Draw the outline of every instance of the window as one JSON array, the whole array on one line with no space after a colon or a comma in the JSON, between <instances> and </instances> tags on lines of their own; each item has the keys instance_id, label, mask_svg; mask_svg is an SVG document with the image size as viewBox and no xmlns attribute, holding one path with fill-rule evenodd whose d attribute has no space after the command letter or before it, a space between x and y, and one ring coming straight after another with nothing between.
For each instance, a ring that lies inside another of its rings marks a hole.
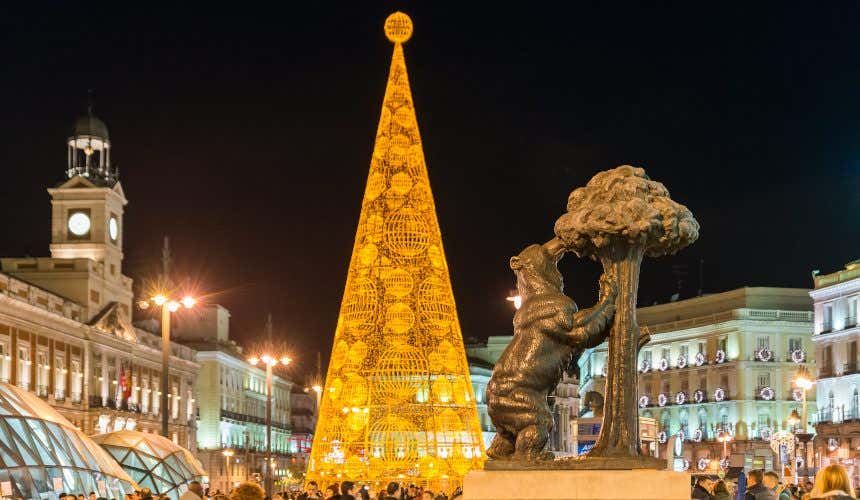
<instances>
[{"instance_id":1,"label":"window","mask_svg":"<svg viewBox=\"0 0 860 500\"><path fill-rule=\"evenodd\" d=\"M30 368L31 364L29 347L25 346L19 346L18 351L17 382L20 387L26 390L30 390Z\"/></svg>"},{"instance_id":2,"label":"window","mask_svg":"<svg viewBox=\"0 0 860 500\"><path fill-rule=\"evenodd\" d=\"M822 332L828 332L832 330L832 316L833 308L831 303L827 303L829 304L824 304L823 309L823 317Z\"/></svg>"},{"instance_id":3,"label":"window","mask_svg":"<svg viewBox=\"0 0 860 500\"><path fill-rule=\"evenodd\" d=\"M846 371L857 371L857 354L858 356L857 347L857 341L853 339L848 345L848 355L846 365Z\"/></svg>"},{"instance_id":4,"label":"window","mask_svg":"<svg viewBox=\"0 0 860 500\"><path fill-rule=\"evenodd\" d=\"M707 377L701 377L699 381L699 386L698 388L707 393Z\"/></svg>"},{"instance_id":5,"label":"window","mask_svg":"<svg viewBox=\"0 0 860 500\"><path fill-rule=\"evenodd\" d=\"M0 343L0 382L9 382L10 373L11 357L9 354L8 345L5 343Z\"/></svg>"},{"instance_id":6,"label":"window","mask_svg":"<svg viewBox=\"0 0 860 500\"><path fill-rule=\"evenodd\" d=\"M729 422L728 411L725 407L720 410L720 422L723 428L723 429L727 429L728 427Z\"/></svg>"},{"instance_id":7,"label":"window","mask_svg":"<svg viewBox=\"0 0 860 500\"><path fill-rule=\"evenodd\" d=\"M685 344L680 347L680 355L685 357L689 358L689 346Z\"/></svg>"},{"instance_id":8,"label":"window","mask_svg":"<svg viewBox=\"0 0 860 500\"><path fill-rule=\"evenodd\" d=\"M725 353L727 349L727 337L720 337L718 340L718 350L720 350L724 352Z\"/></svg>"},{"instance_id":9,"label":"window","mask_svg":"<svg viewBox=\"0 0 860 500\"><path fill-rule=\"evenodd\" d=\"M832 374L833 368L833 358L832 345L826 345L823 350L822 371L826 374Z\"/></svg>"},{"instance_id":10,"label":"window","mask_svg":"<svg viewBox=\"0 0 860 500\"><path fill-rule=\"evenodd\" d=\"M769 348L769 337L765 336L761 336L757 338L757 348L760 349Z\"/></svg>"},{"instance_id":11,"label":"window","mask_svg":"<svg viewBox=\"0 0 860 500\"><path fill-rule=\"evenodd\" d=\"M789 339L789 353L802 349L802 339L798 337L793 337Z\"/></svg>"},{"instance_id":12,"label":"window","mask_svg":"<svg viewBox=\"0 0 860 500\"><path fill-rule=\"evenodd\" d=\"M689 391L689 383L687 379L686 378L682 380L681 385L681 390L686 393L690 392Z\"/></svg>"},{"instance_id":13,"label":"window","mask_svg":"<svg viewBox=\"0 0 860 500\"><path fill-rule=\"evenodd\" d=\"M860 312L860 298L855 296L848 299L847 310L846 327L852 327L857 325L858 316L858 312Z\"/></svg>"},{"instance_id":14,"label":"window","mask_svg":"<svg viewBox=\"0 0 860 500\"><path fill-rule=\"evenodd\" d=\"M759 388L763 387L770 386L771 381L770 376L770 372L760 372L757 374L758 386Z\"/></svg>"},{"instance_id":15,"label":"window","mask_svg":"<svg viewBox=\"0 0 860 500\"><path fill-rule=\"evenodd\" d=\"M644 360L648 362L649 365L652 365L652 351L650 350L646 350L648 351L644 351Z\"/></svg>"},{"instance_id":16,"label":"window","mask_svg":"<svg viewBox=\"0 0 860 500\"><path fill-rule=\"evenodd\" d=\"M645 383L644 388L644 395L651 397L653 387L651 382L650 381Z\"/></svg>"},{"instance_id":17,"label":"window","mask_svg":"<svg viewBox=\"0 0 860 500\"><path fill-rule=\"evenodd\" d=\"M764 413L760 413L758 416L757 422L759 433L763 428L770 427L770 418L768 414Z\"/></svg>"},{"instance_id":18,"label":"window","mask_svg":"<svg viewBox=\"0 0 860 500\"><path fill-rule=\"evenodd\" d=\"M141 406L141 412L144 413L148 412L150 405L151 390L150 389L150 381L148 377L144 377L141 383L141 395L142 395L140 404Z\"/></svg>"},{"instance_id":19,"label":"window","mask_svg":"<svg viewBox=\"0 0 860 500\"><path fill-rule=\"evenodd\" d=\"M727 391L728 390L729 382L729 377L728 373L722 373L720 377L720 387Z\"/></svg>"},{"instance_id":20,"label":"window","mask_svg":"<svg viewBox=\"0 0 860 500\"><path fill-rule=\"evenodd\" d=\"M662 348L662 353L661 357L662 359L666 359L668 361L670 358L670 348L666 347Z\"/></svg>"},{"instance_id":21,"label":"window","mask_svg":"<svg viewBox=\"0 0 860 500\"><path fill-rule=\"evenodd\" d=\"M71 362L71 397L73 402L80 402L82 395L83 375L81 367L81 362L77 359L73 359Z\"/></svg>"},{"instance_id":22,"label":"window","mask_svg":"<svg viewBox=\"0 0 860 500\"><path fill-rule=\"evenodd\" d=\"M54 396L57 400L61 400L65 398L65 385L67 369L65 367L65 361L64 356L58 355L55 357L54 370L54 389L55 391Z\"/></svg>"}]
</instances>

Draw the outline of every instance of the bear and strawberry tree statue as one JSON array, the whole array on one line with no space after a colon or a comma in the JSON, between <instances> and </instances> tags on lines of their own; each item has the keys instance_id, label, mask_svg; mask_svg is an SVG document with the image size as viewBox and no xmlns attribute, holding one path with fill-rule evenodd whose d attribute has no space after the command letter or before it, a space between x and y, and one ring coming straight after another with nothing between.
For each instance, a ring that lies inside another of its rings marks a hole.
<instances>
[{"instance_id":1,"label":"bear and strawberry tree statue","mask_svg":"<svg viewBox=\"0 0 860 500\"><path fill-rule=\"evenodd\" d=\"M542 245L532 245L511 260L511 268L515 272L522 305L515 315L513 340L499 358L487 388L488 412L497 429L497 435L487 454L496 460L486 463L487 468L514 468L531 464L546 468L548 456L543 449L553 424L546 405L546 396L557 384L564 366L586 349L609 339L602 427L597 443L584 460L555 461L551 467L576 468L665 468L665 461L642 455L639 446L637 354L648 336L641 336L636 320L636 304L641 263L645 256L656 257L673 254L698 239L699 225L686 207L673 201L664 185L649 178L641 168L624 165L595 175L586 186L574 190L569 196L566 213L557 220L554 228L556 237ZM563 282L556 263L567 252L599 261L604 271L600 281L598 303L592 308L580 311L572 300L563 294Z\"/></svg>"}]
</instances>

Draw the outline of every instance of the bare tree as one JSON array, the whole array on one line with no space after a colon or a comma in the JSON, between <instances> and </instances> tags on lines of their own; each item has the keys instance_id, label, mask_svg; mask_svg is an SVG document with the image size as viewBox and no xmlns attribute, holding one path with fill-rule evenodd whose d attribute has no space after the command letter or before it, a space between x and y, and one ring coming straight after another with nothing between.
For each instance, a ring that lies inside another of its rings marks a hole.
<instances>
[{"instance_id":1,"label":"bare tree","mask_svg":"<svg viewBox=\"0 0 860 500\"><path fill-rule=\"evenodd\" d=\"M586 186L573 190L568 199L567 212L558 219L555 225L555 234L564 241L568 249L581 257L588 257L601 262L605 273L617 282L616 314L609 338L609 350L603 423L598 441L589 457L635 457L640 455L637 398L637 356L639 344L639 329L636 319L636 303L641 262L645 255L656 257L674 253L698 239L699 225L686 207L673 201L664 185L649 178L643 169L625 165L596 174Z\"/></svg>"}]
</instances>

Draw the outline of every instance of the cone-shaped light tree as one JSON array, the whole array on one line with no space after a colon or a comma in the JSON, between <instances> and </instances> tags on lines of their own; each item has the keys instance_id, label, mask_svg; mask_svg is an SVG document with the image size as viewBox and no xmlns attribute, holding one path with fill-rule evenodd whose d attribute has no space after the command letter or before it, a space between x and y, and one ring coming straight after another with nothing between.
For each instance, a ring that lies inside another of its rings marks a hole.
<instances>
[{"instance_id":1,"label":"cone-shaped light tree","mask_svg":"<svg viewBox=\"0 0 860 500\"><path fill-rule=\"evenodd\" d=\"M325 483L351 480L383 487L390 481L411 482L450 492L468 471L482 466L484 453L479 420L426 164L402 46L411 37L413 25L407 14L396 12L385 21L385 34L394 45L392 60L338 321L306 479Z\"/></svg>"},{"instance_id":2,"label":"cone-shaped light tree","mask_svg":"<svg viewBox=\"0 0 860 500\"><path fill-rule=\"evenodd\" d=\"M564 241L568 249L581 257L588 257L600 262L606 274L616 280L618 289L615 318L608 340L608 362L603 422L599 438L588 457L627 458L640 456L637 397L637 357L640 334L636 318L636 305L641 262L644 256L657 257L674 253L698 239L699 225L686 207L673 201L664 185L649 178L643 169L625 165L596 174L586 186L573 190L568 199L567 212L558 219L555 225L555 234Z\"/></svg>"}]
</instances>

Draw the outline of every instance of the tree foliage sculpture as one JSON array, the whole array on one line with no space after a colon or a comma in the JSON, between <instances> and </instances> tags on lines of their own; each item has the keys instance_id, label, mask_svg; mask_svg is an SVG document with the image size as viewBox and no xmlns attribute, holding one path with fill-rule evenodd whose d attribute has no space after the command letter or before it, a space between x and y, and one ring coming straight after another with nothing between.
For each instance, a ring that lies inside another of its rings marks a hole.
<instances>
[{"instance_id":1,"label":"tree foliage sculpture","mask_svg":"<svg viewBox=\"0 0 860 500\"><path fill-rule=\"evenodd\" d=\"M555 223L555 234L564 241L567 249L582 257L587 257L601 262L605 273L614 279L618 288L615 319L610 334L603 423L598 441L588 457L622 458L639 456L638 438L639 434L637 399L637 356L639 344L639 329L636 319L636 303L641 262L644 256L656 257L673 254L698 239L699 225L686 207L673 201L664 185L649 178L643 169L625 165L596 174L585 186L574 190L569 197L566 212Z\"/></svg>"}]
</instances>

